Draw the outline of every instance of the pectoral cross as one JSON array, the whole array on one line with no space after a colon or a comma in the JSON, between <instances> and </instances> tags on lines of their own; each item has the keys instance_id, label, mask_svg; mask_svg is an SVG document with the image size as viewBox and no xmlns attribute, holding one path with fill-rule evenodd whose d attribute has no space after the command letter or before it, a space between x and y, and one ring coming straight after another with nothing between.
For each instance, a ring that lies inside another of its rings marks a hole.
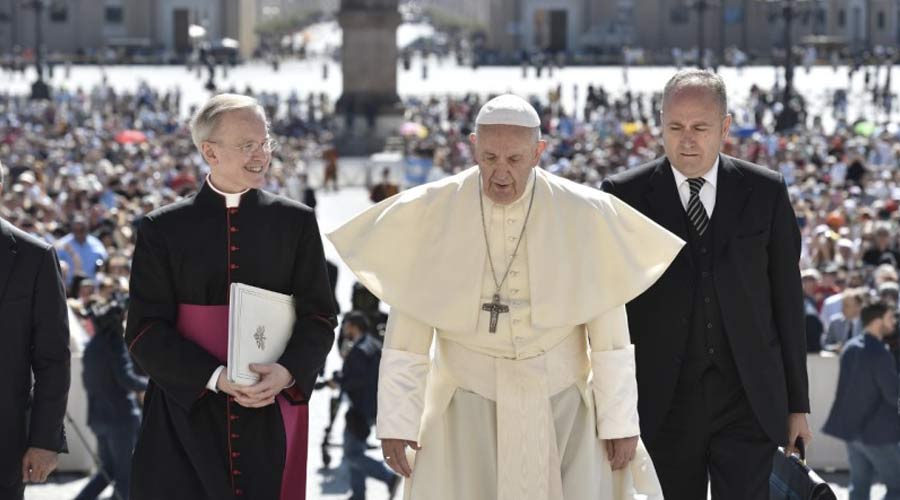
<instances>
[{"instance_id":1,"label":"pectoral cross","mask_svg":"<svg viewBox=\"0 0 900 500\"><path fill-rule=\"evenodd\" d=\"M494 294L492 302L483 304L482 306L482 310L491 312L489 332L492 333L496 333L497 324L500 313L509 313L509 307L501 303L499 294Z\"/></svg>"}]
</instances>

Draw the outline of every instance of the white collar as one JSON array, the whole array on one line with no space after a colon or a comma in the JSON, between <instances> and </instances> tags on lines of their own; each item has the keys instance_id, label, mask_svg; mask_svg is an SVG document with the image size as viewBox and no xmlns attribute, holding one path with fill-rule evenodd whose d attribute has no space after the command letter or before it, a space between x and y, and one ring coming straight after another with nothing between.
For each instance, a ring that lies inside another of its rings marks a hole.
<instances>
[{"instance_id":1,"label":"white collar","mask_svg":"<svg viewBox=\"0 0 900 500\"><path fill-rule=\"evenodd\" d=\"M717 155L715 163L708 172L701 177L714 188L716 188L718 175L718 170L720 159L721 158ZM674 176L675 177L676 187L680 187L688 178L674 167L670 165Z\"/></svg>"},{"instance_id":2,"label":"white collar","mask_svg":"<svg viewBox=\"0 0 900 500\"><path fill-rule=\"evenodd\" d=\"M226 208L233 208L239 206L242 195L248 192L249 188L242 191L238 193L226 193L215 187L211 180L211 174L207 174L206 181L212 190L225 198Z\"/></svg>"}]
</instances>

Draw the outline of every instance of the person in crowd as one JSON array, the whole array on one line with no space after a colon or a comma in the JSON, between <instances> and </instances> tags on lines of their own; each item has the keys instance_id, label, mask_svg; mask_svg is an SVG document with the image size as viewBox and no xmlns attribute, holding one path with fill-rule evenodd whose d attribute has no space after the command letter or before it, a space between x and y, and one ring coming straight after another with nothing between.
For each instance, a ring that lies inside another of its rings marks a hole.
<instances>
[{"instance_id":1,"label":"person in crowd","mask_svg":"<svg viewBox=\"0 0 900 500\"><path fill-rule=\"evenodd\" d=\"M343 329L342 334L346 342L352 345L344 360L339 384L349 400L349 407L345 416L346 422L343 445L345 461L349 462L351 494L350 500L366 500L366 478L372 477L386 484L391 499L397 491L401 482L401 477L395 474L381 462L366 455L368 438L376 419L378 377L382 346L380 341L371 335L369 322L365 315L352 310L343 317Z\"/></svg>"},{"instance_id":2,"label":"person in crowd","mask_svg":"<svg viewBox=\"0 0 900 500\"><path fill-rule=\"evenodd\" d=\"M830 319L828 331L822 339L823 348L840 351L842 345L850 339L862 333L863 327L860 321L860 314L863 306L868 298L869 292L867 288L854 288L845 290L842 294L842 311Z\"/></svg>"},{"instance_id":3,"label":"person in crowd","mask_svg":"<svg viewBox=\"0 0 900 500\"><path fill-rule=\"evenodd\" d=\"M822 275L815 269L808 269L801 272L801 282L804 295L804 302L805 324L807 352L813 353L817 353L821 351L821 340L824 330L820 319L815 295Z\"/></svg>"},{"instance_id":4,"label":"person in crowd","mask_svg":"<svg viewBox=\"0 0 900 500\"><path fill-rule=\"evenodd\" d=\"M390 168L384 168L381 173L381 181L373 186L370 192L370 199L373 203L377 203L394 195L399 192L399 186L390 180Z\"/></svg>"},{"instance_id":5,"label":"person in crowd","mask_svg":"<svg viewBox=\"0 0 900 500\"><path fill-rule=\"evenodd\" d=\"M98 498L111 481L114 486L114 497L123 500L129 498L132 455L139 431L141 416L139 395L147 390L147 377L136 374L124 340L124 322L125 304L113 298L97 297L89 307L89 314L93 335L85 347L82 357L82 378L87 398L88 413L87 422L97 439L97 451L100 462L98 471L76 496L76 500L92 500Z\"/></svg>"},{"instance_id":6,"label":"person in crowd","mask_svg":"<svg viewBox=\"0 0 900 500\"><path fill-rule=\"evenodd\" d=\"M96 278L97 269L108 256L107 250L98 238L88 233L88 223L85 217L81 215L75 215L70 222L72 232L57 241L55 245L59 252L60 259L65 261L75 273L82 273L92 280Z\"/></svg>"},{"instance_id":7,"label":"person in crowd","mask_svg":"<svg viewBox=\"0 0 900 500\"><path fill-rule=\"evenodd\" d=\"M865 251L862 257L863 264L875 267L885 264L889 264L895 267L900 266L900 253L891 243L892 234L891 225L883 222L879 224L875 231L873 245Z\"/></svg>"},{"instance_id":8,"label":"person in crowd","mask_svg":"<svg viewBox=\"0 0 900 500\"><path fill-rule=\"evenodd\" d=\"M882 301L875 301L865 306L860 314L864 333L849 340L842 351L838 384L833 405L823 428L824 433L845 441L850 469L849 500L868 500L871 496L871 488L876 479L887 486L886 499L900 498L900 426L898 411L898 396L900 390L895 359L888 351L883 341L886 335L896 328L897 314L894 306Z\"/></svg>"}]
</instances>

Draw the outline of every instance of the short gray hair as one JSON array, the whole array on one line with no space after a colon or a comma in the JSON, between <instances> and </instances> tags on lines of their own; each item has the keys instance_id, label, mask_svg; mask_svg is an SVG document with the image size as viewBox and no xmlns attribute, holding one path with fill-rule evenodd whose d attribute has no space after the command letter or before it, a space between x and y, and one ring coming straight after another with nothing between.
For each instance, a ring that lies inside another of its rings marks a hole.
<instances>
[{"instance_id":1,"label":"short gray hair","mask_svg":"<svg viewBox=\"0 0 900 500\"><path fill-rule=\"evenodd\" d=\"M724 115L728 113L727 100L727 95L725 83L721 76L708 70L694 69L682 70L678 72L669 80L665 86L663 94L663 108L668 100L674 94L684 89L690 88L703 89L713 93L717 100Z\"/></svg>"},{"instance_id":2,"label":"short gray hair","mask_svg":"<svg viewBox=\"0 0 900 500\"><path fill-rule=\"evenodd\" d=\"M223 114L231 111L248 110L258 113L268 126L264 109L255 98L243 95L223 93L212 97L200 108L196 112L190 122L192 141L199 150L202 143L208 139L216 129Z\"/></svg>"}]
</instances>

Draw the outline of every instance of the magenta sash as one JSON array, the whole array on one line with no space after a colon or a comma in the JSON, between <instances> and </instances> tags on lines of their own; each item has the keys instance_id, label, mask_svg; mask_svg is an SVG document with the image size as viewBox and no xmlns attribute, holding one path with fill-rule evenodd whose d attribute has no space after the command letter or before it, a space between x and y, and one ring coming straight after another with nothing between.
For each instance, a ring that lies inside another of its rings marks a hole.
<instances>
[{"instance_id":1,"label":"magenta sash","mask_svg":"<svg viewBox=\"0 0 900 500\"><path fill-rule=\"evenodd\" d=\"M283 420L286 442L286 459L281 483L280 500L305 500L308 439L308 405L291 405L283 396L276 396ZM176 328L182 335L204 348L224 365L227 363L228 305L212 306L179 304Z\"/></svg>"}]
</instances>

